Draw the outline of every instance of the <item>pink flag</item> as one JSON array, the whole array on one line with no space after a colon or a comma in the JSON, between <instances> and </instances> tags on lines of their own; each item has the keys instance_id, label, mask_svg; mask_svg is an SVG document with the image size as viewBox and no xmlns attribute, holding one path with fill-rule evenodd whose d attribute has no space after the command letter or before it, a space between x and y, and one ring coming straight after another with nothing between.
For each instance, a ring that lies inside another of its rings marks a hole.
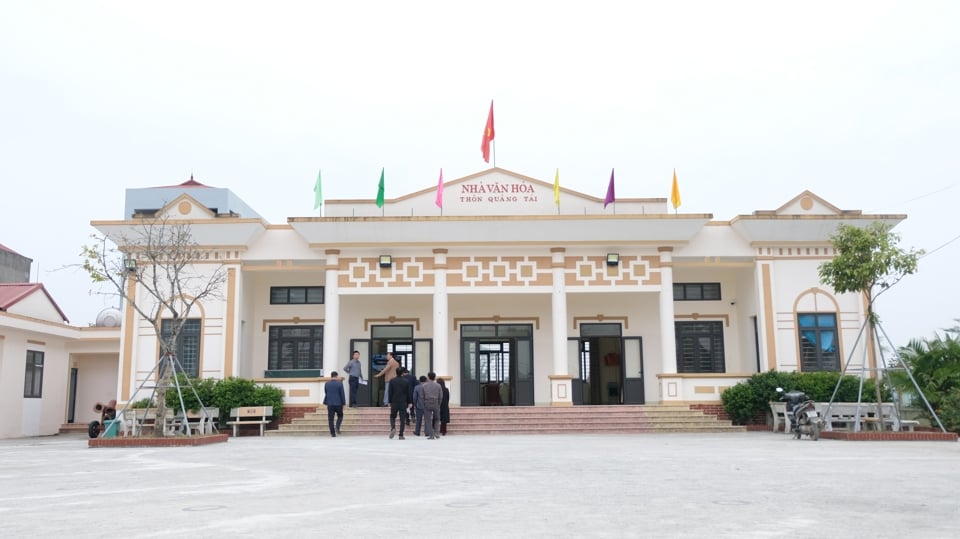
<instances>
[{"instance_id":1,"label":"pink flag","mask_svg":"<svg viewBox=\"0 0 960 539\"><path fill-rule=\"evenodd\" d=\"M438 207L442 209L443 203L443 189L444 185L443 182L443 178L442 167L440 170L440 174L437 186L436 196L435 203Z\"/></svg>"},{"instance_id":2,"label":"pink flag","mask_svg":"<svg viewBox=\"0 0 960 539\"><path fill-rule=\"evenodd\" d=\"M611 174L606 194L604 201L604 209L609 204L616 201L615 197L614 174L614 169L611 169Z\"/></svg>"}]
</instances>

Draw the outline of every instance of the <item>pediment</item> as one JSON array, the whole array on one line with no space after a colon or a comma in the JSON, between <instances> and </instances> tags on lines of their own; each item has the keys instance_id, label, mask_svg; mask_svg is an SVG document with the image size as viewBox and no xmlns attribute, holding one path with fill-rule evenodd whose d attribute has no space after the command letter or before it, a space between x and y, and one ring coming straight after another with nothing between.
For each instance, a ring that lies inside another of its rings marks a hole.
<instances>
[{"instance_id":1,"label":"pediment","mask_svg":"<svg viewBox=\"0 0 960 539\"><path fill-rule=\"evenodd\" d=\"M829 215L852 214L858 214L863 213L859 210L855 210L845 211L840 209L807 189L772 212L777 215Z\"/></svg>"},{"instance_id":2,"label":"pediment","mask_svg":"<svg viewBox=\"0 0 960 539\"><path fill-rule=\"evenodd\" d=\"M383 209L375 205L375 199L349 200L326 200L325 217L429 216L447 216L564 215L667 214L667 198L619 198L605 208L604 199L565 188L560 177L559 204L555 194L553 177L546 181L496 167L464 177L443 182L442 203L437 205L438 182L427 188L395 198L385 200ZM605 183L597 187L605 190Z\"/></svg>"},{"instance_id":3,"label":"pediment","mask_svg":"<svg viewBox=\"0 0 960 539\"><path fill-rule=\"evenodd\" d=\"M157 212L157 215L171 219L179 220L184 219L193 221L214 219L218 216L211 210L191 196L187 194L181 194L165 205Z\"/></svg>"},{"instance_id":4,"label":"pediment","mask_svg":"<svg viewBox=\"0 0 960 539\"><path fill-rule=\"evenodd\" d=\"M810 191L806 190L774 210L758 210L749 215L740 215L731 220L731 227L753 245L764 245L792 243L824 244L829 242L840 224L855 226L864 226L877 221L886 222L890 227L895 226L907 216L899 214L888 214L866 215L860 210L842 210Z\"/></svg>"}]
</instances>

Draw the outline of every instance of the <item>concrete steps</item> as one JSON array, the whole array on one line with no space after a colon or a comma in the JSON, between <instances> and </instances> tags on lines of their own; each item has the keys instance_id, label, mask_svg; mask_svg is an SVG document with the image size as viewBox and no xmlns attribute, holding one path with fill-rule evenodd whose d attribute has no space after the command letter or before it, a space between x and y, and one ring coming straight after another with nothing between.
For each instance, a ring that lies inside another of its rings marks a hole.
<instances>
[{"instance_id":1,"label":"concrete steps","mask_svg":"<svg viewBox=\"0 0 960 539\"><path fill-rule=\"evenodd\" d=\"M534 406L472 407L451 407L451 421L448 426L449 434L525 434L604 433L611 434L634 433L669 433L745 432L745 427L732 425L730 421L724 421L685 406L655 405L615 405L601 406L538 407ZM389 432L389 407L374 408L355 408L345 410L341 435L383 436ZM322 407L316 412L309 413L286 424L280 424L279 429L266 432L270 436L329 436L326 410Z\"/></svg>"}]
</instances>

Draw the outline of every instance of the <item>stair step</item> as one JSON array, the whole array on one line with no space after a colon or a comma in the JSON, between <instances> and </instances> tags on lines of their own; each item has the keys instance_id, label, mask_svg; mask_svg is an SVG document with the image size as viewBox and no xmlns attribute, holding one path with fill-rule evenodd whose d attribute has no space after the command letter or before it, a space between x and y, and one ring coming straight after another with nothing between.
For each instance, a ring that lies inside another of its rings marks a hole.
<instances>
[{"instance_id":1,"label":"stair step","mask_svg":"<svg viewBox=\"0 0 960 539\"><path fill-rule=\"evenodd\" d=\"M535 406L463 407L451 408L451 427L456 434L554 434L565 433L606 434L688 432L744 432L746 427L735 426L728 420L721 420L700 410L674 405L590 405L584 406L556 407ZM345 409L341 435L366 436L383 436L387 434L389 409L384 406ZM287 424L281 424L278 430L268 431L268 435L291 436L329 436L326 411L321 407L315 412L309 412Z\"/></svg>"}]
</instances>

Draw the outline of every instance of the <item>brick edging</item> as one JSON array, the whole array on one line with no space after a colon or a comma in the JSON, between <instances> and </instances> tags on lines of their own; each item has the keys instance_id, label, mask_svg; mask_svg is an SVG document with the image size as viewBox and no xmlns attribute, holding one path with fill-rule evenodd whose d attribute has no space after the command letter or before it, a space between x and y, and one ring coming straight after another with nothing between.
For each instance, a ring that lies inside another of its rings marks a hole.
<instances>
[{"instance_id":1,"label":"brick edging","mask_svg":"<svg viewBox=\"0 0 960 539\"><path fill-rule=\"evenodd\" d=\"M228 441L229 435L225 433L202 436L175 436L158 438L150 437L142 437L126 436L111 438L97 438L88 440L88 447L94 448L100 447L181 447L205 445L216 443L222 443Z\"/></svg>"}]
</instances>

